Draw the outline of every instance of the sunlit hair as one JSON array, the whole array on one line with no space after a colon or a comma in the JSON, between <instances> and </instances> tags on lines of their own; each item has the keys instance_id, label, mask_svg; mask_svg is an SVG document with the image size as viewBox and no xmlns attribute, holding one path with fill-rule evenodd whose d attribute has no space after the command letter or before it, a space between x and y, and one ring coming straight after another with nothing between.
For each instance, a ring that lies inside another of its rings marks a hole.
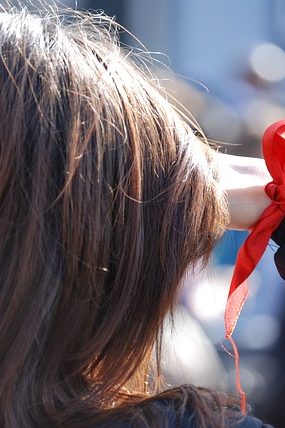
<instances>
[{"instance_id":1,"label":"sunlit hair","mask_svg":"<svg viewBox=\"0 0 285 428\"><path fill-rule=\"evenodd\" d=\"M75 14L66 18L50 14L41 16L14 9L0 14L0 377L0 425L6 428L61 427L90 427L100 423L112 426L107 420L110 415L116 418L133 417L137 426L162 426L139 407L143 400L150 401L159 369L161 332L164 318L176 301L180 281L186 269L207 260L214 244L226 224L227 216L223 196L218 190L216 166L211 148L194 136L192 130L139 69L137 62L120 50L115 24L100 15ZM162 397L184 397L194 397L182 390L163 393ZM156 345L157 369L150 372L150 359ZM153 415L158 410L148 410Z\"/></svg>"}]
</instances>

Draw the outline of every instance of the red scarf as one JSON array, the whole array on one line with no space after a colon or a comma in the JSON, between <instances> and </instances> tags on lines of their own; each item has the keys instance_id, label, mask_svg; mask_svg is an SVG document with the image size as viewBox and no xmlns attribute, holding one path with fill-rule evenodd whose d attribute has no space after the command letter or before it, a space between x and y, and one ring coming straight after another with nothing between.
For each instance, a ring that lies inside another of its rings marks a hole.
<instances>
[{"instance_id":1,"label":"red scarf","mask_svg":"<svg viewBox=\"0 0 285 428\"><path fill-rule=\"evenodd\" d=\"M247 279L253 271L260 260L267 246L270 237L280 224L285 216L285 119L272 125L266 129L263 138L263 156L272 179L265 187L265 192L271 200L271 204L266 208L260 217L251 227L249 236L241 247L238 253L230 288L225 313L225 323L226 337L231 341L235 353L237 373L237 383L238 389L242 397L242 410L245 411L245 396L240 386L238 366L238 354L234 343L231 337L248 293Z\"/></svg>"}]
</instances>

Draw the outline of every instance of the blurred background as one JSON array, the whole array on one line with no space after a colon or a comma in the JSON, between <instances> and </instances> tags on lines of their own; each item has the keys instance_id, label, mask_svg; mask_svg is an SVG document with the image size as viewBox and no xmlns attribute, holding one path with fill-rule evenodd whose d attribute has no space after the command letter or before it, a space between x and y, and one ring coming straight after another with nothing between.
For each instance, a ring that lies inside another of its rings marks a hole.
<instances>
[{"instance_id":1,"label":"blurred background","mask_svg":"<svg viewBox=\"0 0 285 428\"><path fill-rule=\"evenodd\" d=\"M225 0L92 0L78 0L76 6L74 1L64 0L60 2L79 9L103 10L132 32L160 64L156 62L156 71L171 95L175 97L195 118L209 139L225 142L220 150L234 155L261 156L261 138L266 127L273 122L285 117L285 0L241 0L237 2ZM225 391L235 391L235 372L233 359L227 350L229 346L224 340L224 326L223 317L226 298L238 248L247 236L244 232L227 232L215 251L212 262L207 270L199 273L194 278L186 275L180 302L175 313L175 328L167 319L164 340L164 371L167 383L173 385L190 382L198 385L219 388ZM234 336L240 352L241 380L255 415L279 428L285 427L285 414L282 406L285 399L285 319L284 315L285 295L284 282L276 272L272 257L277 248L272 241L250 280L250 295L240 317ZM121 33L121 41L131 46L136 50L141 50L142 46L126 33Z\"/></svg>"}]
</instances>

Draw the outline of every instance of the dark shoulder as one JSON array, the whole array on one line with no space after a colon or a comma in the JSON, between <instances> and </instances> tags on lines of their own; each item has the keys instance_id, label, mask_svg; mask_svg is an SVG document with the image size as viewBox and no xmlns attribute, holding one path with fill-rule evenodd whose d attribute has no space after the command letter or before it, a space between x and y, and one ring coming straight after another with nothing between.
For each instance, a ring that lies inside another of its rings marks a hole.
<instances>
[{"instance_id":1,"label":"dark shoulder","mask_svg":"<svg viewBox=\"0 0 285 428\"><path fill-rule=\"evenodd\" d=\"M177 394L173 399L161 397L157 399L146 400L129 408L125 408L122 413L115 412L108 421L104 421L100 428L108 428L111 426L115 428L139 428L143 427L170 428L199 428L202 426L209 428L224 426L226 428L273 428L272 426L264 423L258 419L250 415L242 416L237 407L225 407L221 406L213 407L212 401L206 401L203 406L198 410L201 400L201 396L196 396L200 403L196 404L192 394L193 401L185 400L181 400L181 395L177 401Z\"/></svg>"},{"instance_id":2,"label":"dark shoulder","mask_svg":"<svg viewBox=\"0 0 285 428\"><path fill-rule=\"evenodd\" d=\"M234 428L274 428L272 425L266 424L260 420L252 416L241 416L235 420L229 419L228 423L225 423L225 427ZM178 428L176 427L185 428L199 428L199 422L197 425L197 421L195 417L195 413L191 409L187 409L184 413L183 419L179 423L176 418L170 418L168 428ZM210 424L208 428L211 428Z\"/></svg>"},{"instance_id":3,"label":"dark shoulder","mask_svg":"<svg viewBox=\"0 0 285 428\"><path fill-rule=\"evenodd\" d=\"M237 428L273 428L272 425L266 424L254 417L250 416L245 416L244 418L238 426Z\"/></svg>"},{"instance_id":4,"label":"dark shoulder","mask_svg":"<svg viewBox=\"0 0 285 428\"><path fill-rule=\"evenodd\" d=\"M164 403L160 401L154 404L161 410L161 416L160 420L165 422L158 426L170 428L199 428L200 424L195 412L191 407L187 406L182 414L177 408L176 410L173 406L169 406L169 403ZM243 417L239 412L239 416L236 415L236 419L229 418L228 423L225 423L225 427L234 428L274 428L272 425L266 424L260 420L254 417L249 415ZM212 428L210 423L208 428Z\"/></svg>"},{"instance_id":5,"label":"dark shoulder","mask_svg":"<svg viewBox=\"0 0 285 428\"><path fill-rule=\"evenodd\" d=\"M158 400L147 404L143 410L145 420L156 422L156 427L163 428L199 428L200 424L193 410L188 405L182 413L174 406L169 404L169 402L162 400ZM270 425L264 423L260 420L252 416L244 416L240 416L234 423L232 420L225 424L226 427L233 428L275 428ZM132 421L130 420L113 425L111 425L117 428L131 428L141 426L136 417ZM212 428L210 424L209 424L208 428Z\"/></svg>"},{"instance_id":6,"label":"dark shoulder","mask_svg":"<svg viewBox=\"0 0 285 428\"><path fill-rule=\"evenodd\" d=\"M198 428L197 422L194 413L190 411L185 412L183 418L179 420L172 412L167 411L164 415L162 419L156 421L159 427L176 428ZM246 416L240 422L235 425L230 424L230 428L274 428L272 425L266 424L254 417ZM132 428L137 426L136 421L130 422L131 421L121 422L113 426L116 428Z\"/></svg>"}]
</instances>

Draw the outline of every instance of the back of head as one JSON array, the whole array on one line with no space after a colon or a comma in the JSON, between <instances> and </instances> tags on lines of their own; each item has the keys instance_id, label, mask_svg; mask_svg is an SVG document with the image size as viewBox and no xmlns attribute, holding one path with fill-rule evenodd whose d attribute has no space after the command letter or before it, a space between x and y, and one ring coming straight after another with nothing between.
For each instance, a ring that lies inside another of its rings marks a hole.
<instances>
[{"instance_id":1,"label":"back of head","mask_svg":"<svg viewBox=\"0 0 285 428\"><path fill-rule=\"evenodd\" d=\"M11 10L0 14L0 329L0 422L3 427L89 426L87 420L96 422L109 412L140 401L151 393L147 380L151 352L156 342L158 361L163 317L174 305L180 280L186 268L201 260L205 261L226 219L223 201L217 193L215 169L210 149L196 138L190 129L131 60L119 49L115 24L100 15L76 14L67 18L57 14L35 15L24 11Z\"/></svg>"}]
</instances>

